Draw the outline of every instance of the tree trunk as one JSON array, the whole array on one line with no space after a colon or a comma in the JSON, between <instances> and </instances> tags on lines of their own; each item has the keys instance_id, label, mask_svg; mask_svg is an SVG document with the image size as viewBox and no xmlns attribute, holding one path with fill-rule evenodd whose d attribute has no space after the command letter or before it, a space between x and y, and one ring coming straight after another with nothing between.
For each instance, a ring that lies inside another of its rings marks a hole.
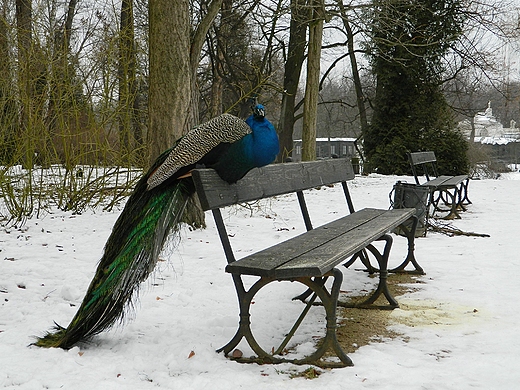
<instances>
[{"instance_id":1,"label":"tree trunk","mask_svg":"<svg viewBox=\"0 0 520 390\"><path fill-rule=\"evenodd\" d=\"M130 163L134 162L136 156L135 149L141 145L136 145L137 141L134 136L139 134L137 117L135 112L136 92L136 58L134 36L133 0L122 0L121 6L120 23L119 52L118 77L119 87L119 112L120 156L123 162Z\"/></svg>"},{"instance_id":2,"label":"tree trunk","mask_svg":"<svg viewBox=\"0 0 520 390\"><path fill-rule=\"evenodd\" d=\"M190 43L189 58L191 75L192 95L190 110L189 112L190 128L199 123L199 108L198 104L200 96L200 93L196 87L197 85L197 69L199 65L201 52L205 41L206 36L214 20L218 14L224 1L222 0L212 0L210 4L208 5L206 13L192 34L192 38Z\"/></svg>"},{"instance_id":3,"label":"tree trunk","mask_svg":"<svg viewBox=\"0 0 520 390\"><path fill-rule=\"evenodd\" d=\"M224 83L223 76L225 71L224 68L225 58L226 42L231 33L232 20L231 15L232 5L232 0L226 0L222 2L220 13L220 24L215 29L215 35L214 54L212 60L213 64L212 71L212 76L210 110L210 117L214 117L222 114L223 104Z\"/></svg>"},{"instance_id":4,"label":"tree trunk","mask_svg":"<svg viewBox=\"0 0 520 390\"><path fill-rule=\"evenodd\" d=\"M29 133L31 128L29 121L32 116L32 109L34 98L34 92L31 81L31 72L30 68L32 61L31 55L32 49L32 7L31 0L16 0L16 12L17 40L19 71L19 88L21 109L20 114L20 130L19 139L24 141L24 150L22 158L23 165L27 168L32 168L34 160L34 146L33 148L34 137Z\"/></svg>"},{"instance_id":5,"label":"tree trunk","mask_svg":"<svg viewBox=\"0 0 520 390\"><path fill-rule=\"evenodd\" d=\"M364 96L355 53L354 44L354 34L351 27L343 4L343 0L338 0L338 3L347 36L347 43L348 53L351 65L353 81L356 95L356 101L358 109L361 131L363 135L368 129L368 123L365 102L365 96Z\"/></svg>"},{"instance_id":6,"label":"tree trunk","mask_svg":"<svg viewBox=\"0 0 520 390\"><path fill-rule=\"evenodd\" d=\"M150 63L149 80L149 117L148 142L150 146L149 159L150 164L165 150L173 145L176 140L198 123L198 92L196 88L196 73L205 36L220 8L223 0L213 0L209 5L206 13L192 35L190 31L190 15L189 2L185 0L149 0L149 59Z\"/></svg>"},{"instance_id":7,"label":"tree trunk","mask_svg":"<svg viewBox=\"0 0 520 390\"><path fill-rule=\"evenodd\" d=\"M302 139L302 161L311 161L316 159L316 127L319 89L321 50L323 27L324 22L321 10L322 5L319 2L319 0L315 0L315 7L313 11L313 19L309 26L309 43L307 63L307 76L304 103Z\"/></svg>"},{"instance_id":8,"label":"tree trunk","mask_svg":"<svg viewBox=\"0 0 520 390\"><path fill-rule=\"evenodd\" d=\"M191 35L189 2L185 0L149 0L149 59L150 65L149 80L149 117L148 142L150 146L149 165L165 150L171 147L177 139L198 123L198 92L196 88L196 73L204 40L207 33L222 4L222 0L213 0L209 5L206 14ZM192 198L183 221L194 227L205 227L204 214L198 204L198 198Z\"/></svg>"},{"instance_id":9,"label":"tree trunk","mask_svg":"<svg viewBox=\"0 0 520 390\"><path fill-rule=\"evenodd\" d=\"M50 149L55 134L62 134L62 147L61 160L70 170L74 163L71 148L73 143L71 141L73 133L70 125L71 119L78 112L72 112L75 108L72 100L74 95L73 76L73 71L72 66L69 61L70 47L73 19L78 0L70 0L67 9L64 25L57 29L54 34L53 51L53 58L51 64L51 76L49 80L49 102L45 120L45 124L47 132L47 137L42 141L46 143L46 150ZM48 159L47 163L51 163L49 155L44 157Z\"/></svg>"},{"instance_id":10,"label":"tree trunk","mask_svg":"<svg viewBox=\"0 0 520 390\"><path fill-rule=\"evenodd\" d=\"M17 117L18 119L15 103L14 86L11 77L11 65L9 55L9 43L8 39L9 25L6 18L7 14L7 5L4 1L0 13L0 142L2 146L0 150L0 164L7 165L14 162L13 157L15 151L16 143L14 138L16 129Z\"/></svg>"},{"instance_id":11,"label":"tree trunk","mask_svg":"<svg viewBox=\"0 0 520 390\"><path fill-rule=\"evenodd\" d=\"M223 102L223 79L221 75L222 74L220 69L222 65L221 64L222 56L221 51L217 45L216 50L216 60L214 65L212 74L211 93L211 98L209 111L210 113L210 117L214 117L222 114Z\"/></svg>"},{"instance_id":12,"label":"tree trunk","mask_svg":"<svg viewBox=\"0 0 520 390\"><path fill-rule=\"evenodd\" d=\"M280 144L280 153L277 161L282 162L291 157L293 149L293 132L295 119L295 103L303 62L305 58L306 34L307 27L305 15L309 13L303 9L307 0L291 0L291 17L287 59L285 64L284 77L284 92L282 96L281 113L278 129Z\"/></svg>"},{"instance_id":13,"label":"tree trunk","mask_svg":"<svg viewBox=\"0 0 520 390\"><path fill-rule=\"evenodd\" d=\"M149 60L150 64L149 79L149 125L148 129L149 159L150 164L165 150L172 146L176 140L182 136L190 126L189 114L192 103L192 93L190 59L190 29L189 6L188 0L149 0Z\"/></svg>"}]
</instances>

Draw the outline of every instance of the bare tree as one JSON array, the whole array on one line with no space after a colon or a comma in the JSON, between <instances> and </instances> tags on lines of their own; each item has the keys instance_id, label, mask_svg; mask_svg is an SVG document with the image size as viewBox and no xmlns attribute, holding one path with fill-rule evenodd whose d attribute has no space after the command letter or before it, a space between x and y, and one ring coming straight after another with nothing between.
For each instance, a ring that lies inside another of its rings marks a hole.
<instances>
[{"instance_id":1,"label":"bare tree","mask_svg":"<svg viewBox=\"0 0 520 390\"><path fill-rule=\"evenodd\" d=\"M314 0L313 5L312 18L309 24L309 44L307 62L307 76L305 88L302 139L302 161L314 161L316 157L316 127L320 72L321 50L324 19L325 15L323 2L319 0Z\"/></svg>"},{"instance_id":2,"label":"bare tree","mask_svg":"<svg viewBox=\"0 0 520 390\"><path fill-rule=\"evenodd\" d=\"M21 158L25 167L32 167L34 162L34 148L32 144L35 140L32 134L34 130L34 124L32 123L36 116L34 111L36 107L35 101L37 84L35 83L34 76L38 74L36 67L35 55L32 38L32 4L31 0L16 0L16 23L17 43L18 61L19 67L18 71L20 102L21 102L20 125L20 139L25 139L25 148L21 152Z\"/></svg>"},{"instance_id":3,"label":"bare tree","mask_svg":"<svg viewBox=\"0 0 520 390\"><path fill-rule=\"evenodd\" d=\"M150 75L148 143L150 147L150 161L154 160L161 153L169 147L187 131L198 122L197 92L195 79L200 55L206 34L209 29L221 6L223 0L213 0L208 4L207 11L193 31L190 24L190 10L188 0L150 0L149 5L149 21L150 25L149 48Z\"/></svg>"},{"instance_id":4,"label":"bare tree","mask_svg":"<svg viewBox=\"0 0 520 390\"><path fill-rule=\"evenodd\" d=\"M291 0L291 16L289 37L287 58L285 64L281 114L278 128L280 143L280 153L278 160L283 161L292 155L293 145L293 134L295 119L296 96L300 79L302 67L305 57L307 23L308 19L308 12L305 6L307 0Z\"/></svg>"},{"instance_id":5,"label":"bare tree","mask_svg":"<svg viewBox=\"0 0 520 390\"><path fill-rule=\"evenodd\" d=\"M365 133L368 128L368 124L366 102L366 98L363 89L356 55L355 44L356 35L352 28L350 21L350 17L347 12L342 0L337 0L338 7L347 38L347 43L348 55L350 62L350 67L352 74L353 83L356 95L356 103L358 108L361 131L361 134Z\"/></svg>"},{"instance_id":6,"label":"bare tree","mask_svg":"<svg viewBox=\"0 0 520 390\"><path fill-rule=\"evenodd\" d=\"M118 75L119 87L118 99L119 103L119 128L120 154L123 159L129 162L134 162L139 153L137 153L142 144L142 135L136 111L136 100L137 96L136 73L137 61L136 56L134 36L134 23L133 0L122 0L120 18L119 47Z\"/></svg>"},{"instance_id":7,"label":"bare tree","mask_svg":"<svg viewBox=\"0 0 520 390\"><path fill-rule=\"evenodd\" d=\"M52 60L49 67L50 71L47 83L49 88L48 105L45 121L45 126L48 133L46 139L42 141L45 143L45 147L41 152L49 164L52 160L52 156L49 156L53 140L55 134L65 134L72 135L72 129L75 117L79 113L75 110L74 95L75 90L74 81L75 68L70 62L71 54L71 41L73 21L75 14L78 0L70 0L66 8L64 20L61 24L56 26L53 32L52 51ZM74 165L71 160L72 154L70 151L72 144L68 138L66 141L62 142L60 148L61 153L60 159L70 168Z\"/></svg>"},{"instance_id":8,"label":"bare tree","mask_svg":"<svg viewBox=\"0 0 520 390\"><path fill-rule=\"evenodd\" d=\"M9 32L9 24L7 19L8 5L4 0L1 5L0 14L0 164L7 164L12 161L12 157L16 146L15 140L17 117L17 113L15 101L14 86L11 58L11 53L8 36Z\"/></svg>"}]
</instances>

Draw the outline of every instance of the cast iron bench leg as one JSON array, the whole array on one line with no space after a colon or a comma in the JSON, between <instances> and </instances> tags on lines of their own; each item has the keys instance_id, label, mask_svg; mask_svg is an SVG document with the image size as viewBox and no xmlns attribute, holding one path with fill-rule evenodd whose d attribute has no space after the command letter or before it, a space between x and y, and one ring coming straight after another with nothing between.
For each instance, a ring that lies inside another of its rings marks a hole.
<instances>
[{"instance_id":1,"label":"cast iron bench leg","mask_svg":"<svg viewBox=\"0 0 520 390\"><path fill-rule=\"evenodd\" d=\"M314 287L313 282L310 278L303 278L297 280L305 284L317 294L322 302L326 312L326 336L322 339L320 347L311 355L303 359L292 361L297 364L313 364L323 368L335 368L349 366L353 365L351 359L346 355L338 341L336 332L337 326L337 310L339 293L343 279L343 275L339 269L334 268L331 273L334 279L330 294L327 291L324 285L320 283ZM321 360L325 353L332 348L341 363ZM310 300L307 304L314 304Z\"/></svg>"},{"instance_id":2,"label":"cast iron bench leg","mask_svg":"<svg viewBox=\"0 0 520 390\"><path fill-rule=\"evenodd\" d=\"M255 339L251 331L250 310L252 300L261 288L278 279L268 278L261 278L246 291L241 288L242 284L240 277L236 275L240 280L237 289L237 294L239 299L240 315L239 328L231 341L216 352L224 352L226 356L245 338L251 348L258 356L251 358L234 358L234 360L245 363L274 364L288 362L295 364L312 364L325 368L335 368L353 365L352 361L343 351L336 337L337 319L336 312L339 293L343 277L342 273L338 269L334 269L322 278L317 278L316 282L311 277L290 279L281 279L285 281L291 280L297 281L307 286L314 294L310 301L306 303L304 310L283 342L273 353L269 353L262 348ZM316 298L320 299L326 311L326 334L316 351L302 359L289 359L276 356L282 353L313 304ZM323 355L330 349L334 351L340 362L322 360ZM334 279L330 294L326 288L323 280L332 275Z\"/></svg>"},{"instance_id":3,"label":"cast iron bench leg","mask_svg":"<svg viewBox=\"0 0 520 390\"><path fill-rule=\"evenodd\" d=\"M457 188L455 188L453 193L450 192L449 189L443 189L442 192L443 192L450 197L451 201L446 200L445 203L451 205L451 208L449 214L442 219L444 219L448 220L457 219L461 219L460 215L459 215L457 210L458 208L458 204L457 200L459 197Z\"/></svg>"},{"instance_id":4,"label":"cast iron bench leg","mask_svg":"<svg viewBox=\"0 0 520 390\"><path fill-rule=\"evenodd\" d=\"M344 265L347 269L348 268L359 258L364 266L366 267L366 270L370 275L379 271L377 268L373 267L368 256L367 251L366 249L362 249L362 250L353 255ZM368 246L372 246L371 244Z\"/></svg>"},{"instance_id":5,"label":"cast iron bench leg","mask_svg":"<svg viewBox=\"0 0 520 390\"><path fill-rule=\"evenodd\" d=\"M407 228L404 224L399 227L405 234L407 238L408 244L408 249L407 256L403 262L398 266L394 268L389 270L389 272L394 273L405 273L418 274L422 275L426 273L416 260L415 255L415 232L418 224L419 218L415 215L411 217L413 219L411 228ZM410 262L415 268L415 270L409 271L405 269Z\"/></svg>"},{"instance_id":6,"label":"cast iron bench leg","mask_svg":"<svg viewBox=\"0 0 520 390\"><path fill-rule=\"evenodd\" d=\"M375 291L365 300L360 303L339 302L339 305L343 307L358 308L369 308L392 309L399 307L398 303L389 291L387 283L388 271L388 260L393 240L391 236L385 233L379 240L383 240L386 241L382 255L375 247L372 246L371 251L377 259L379 266L379 283ZM382 293L388 301L389 305L379 306L374 305L375 302Z\"/></svg>"},{"instance_id":7,"label":"cast iron bench leg","mask_svg":"<svg viewBox=\"0 0 520 390\"><path fill-rule=\"evenodd\" d=\"M431 190L430 203L432 205L433 209L431 214L432 216L434 215L436 211L440 211L439 204L442 198L442 191L439 190L435 188ZM437 197L435 197L435 193L437 193Z\"/></svg>"},{"instance_id":8,"label":"cast iron bench leg","mask_svg":"<svg viewBox=\"0 0 520 390\"><path fill-rule=\"evenodd\" d=\"M466 179L466 180L461 183L461 198L459 203L462 204L465 202L467 204L472 204L472 203L468 197L468 190L469 182L469 178Z\"/></svg>"},{"instance_id":9,"label":"cast iron bench leg","mask_svg":"<svg viewBox=\"0 0 520 390\"><path fill-rule=\"evenodd\" d=\"M301 294L297 296L292 298L292 300L299 300L305 303L305 300L311 296L313 292L313 290L309 288ZM327 279L327 277L315 277L314 280L315 283L319 284L324 285Z\"/></svg>"}]
</instances>

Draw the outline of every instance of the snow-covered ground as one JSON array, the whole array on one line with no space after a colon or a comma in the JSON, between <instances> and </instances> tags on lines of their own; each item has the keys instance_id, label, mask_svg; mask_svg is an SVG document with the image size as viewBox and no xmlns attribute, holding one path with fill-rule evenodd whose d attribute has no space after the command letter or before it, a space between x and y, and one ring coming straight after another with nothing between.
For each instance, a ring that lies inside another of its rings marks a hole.
<instances>
[{"instance_id":1,"label":"snow-covered ground","mask_svg":"<svg viewBox=\"0 0 520 390\"><path fill-rule=\"evenodd\" d=\"M416 257L426 272L412 292L398 298L402 308L391 312L396 321L392 327L404 336L363 346L350 356L356 366L325 371L316 379L292 378L292 374L306 370L306 366L238 364L214 352L234 335L238 321L236 297L231 277L224 272L225 260L211 215L207 217L208 229L201 231L184 230L178 247L167 252L152 278L144 284L136 310L124 326L97 336L92 343L68 350L29 347L31 342L51 327L54 321L66 327L73 316L93 275L105 242L118 213L88 212L77 216L57 211L39 220L31 218L22 229L11 228L0 231L0 382L1 388L44 389L266 389L500 389L520 389L520 284L517 276L520 266L518 237L520 213L520 173L503 174L499 180L476 180L471 182L469 193L473 203L454 225L463 231L489 234L490 237L450 236L429 232L427 237L416 239ZM239 257L304 231L295 199L289 195L246 208L230 208L225 214L233 247ZM252 319L256 336L268 346L286 329L289 319L302 305L289 299L303 289L298 283L276 283L262 291L255 301ZM389 207L388 194L397 180L412 181L409 177L371 175L356 178L350 185L355 207ZM307 201L316 224L338 217L336 213L344 204L340 187L309 191ZM298 339L303 350L323 330L319 308L305 325ZM374 281L362 272L348 269L342 290L361 290ZM395 236L390 266L399 264L406 250L405 238ZM239 347L248 356L248 346L243 342Z\"/></svg>"}]
</instances>

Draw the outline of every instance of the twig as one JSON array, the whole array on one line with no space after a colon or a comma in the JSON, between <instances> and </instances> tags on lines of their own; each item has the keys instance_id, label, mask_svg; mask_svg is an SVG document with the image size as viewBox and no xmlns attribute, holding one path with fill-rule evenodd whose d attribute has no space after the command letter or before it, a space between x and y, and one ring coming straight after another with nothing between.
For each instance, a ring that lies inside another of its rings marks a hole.
<instances>
[{"instance_id":1,"label":"twig","mask_svg":"<svg viewBox=\"0 0 520 390\"><path fill-rule=\"evenodd\" d=\"M438 220L428 220L428 230L448 235L449 236L467 236L486 237L490 237L490 235L481 233L471 232L466 232L459 229L455 227L450 223L443 223Z\"/></svg>"}]
</instances>

